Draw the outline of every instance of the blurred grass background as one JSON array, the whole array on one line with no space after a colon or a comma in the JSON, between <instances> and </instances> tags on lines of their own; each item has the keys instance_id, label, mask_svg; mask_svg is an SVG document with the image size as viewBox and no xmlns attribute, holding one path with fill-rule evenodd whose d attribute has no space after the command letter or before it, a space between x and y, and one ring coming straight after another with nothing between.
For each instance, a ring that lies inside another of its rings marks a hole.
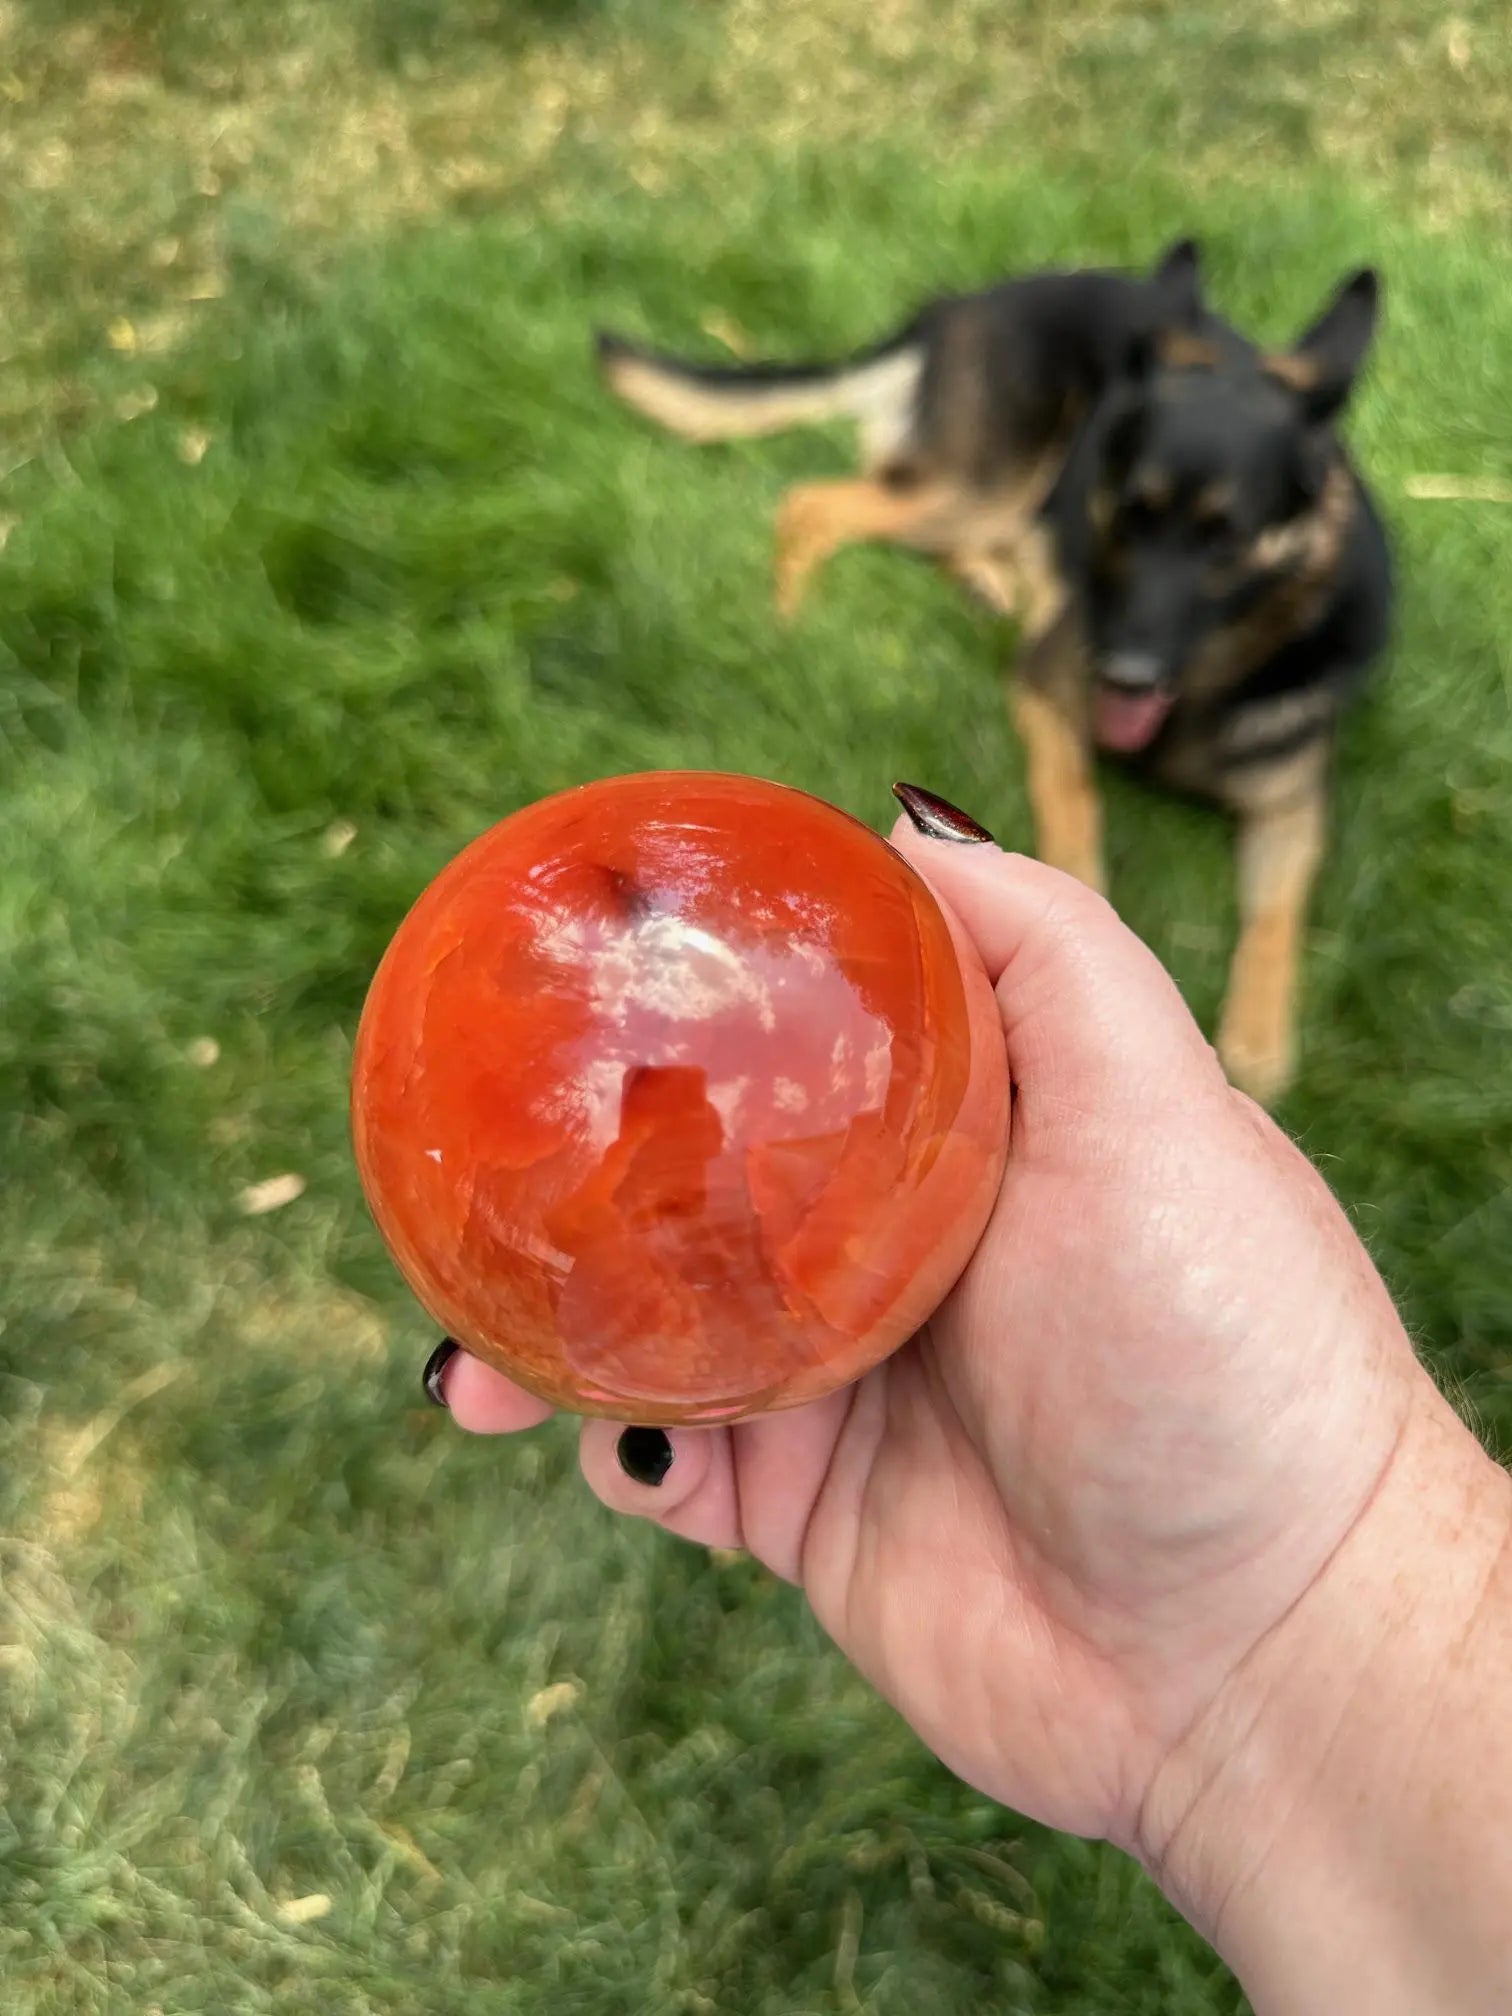
<instances>
[{"instance_id":1,"label":"blurred grass background","mask_svg":"<svg viewBox=\"0 0 1512 2016\"><path fill-rule=\"evenodd\" d=\"M1435 1367L1501 1447L1512 1437L1512 504L1509 212L1512 53L1499 0L1280 0L1241 12L1210 0L271 0L252 6L0 0L0 1168L0 1993L15 2016L583 2012L1036 2012L1200 2016L1243 2007L1225 1974L1119 1856L1029 1827L948 1781L757 1571L612 1524L577 1489L569 1434L469 1444L416 1400L430 1340L361 1212L344 1133L347 1050L367 978L403 908L462 841L522 800L589 774L667 762L782 775L885 824L893 775L917 777L1023 844L1029 824L998 683L1005 636L899 557L846 555L792 635L768 613L768 513L782 482L828 464L812 440L697 452L655 439L603 401L586 367L588 327L608 321L669 342L795 352L862 341L924 294L1044 260L1144 259L1180 230L1202 234L1220 303L1280 339L1360 260L1387 270L1387 329L1353 431L1400 541L1404 611L1390 673L1351 731L1309 965L1304 1076L1285 1113L1355 1212ZM1112 788L1111 848L1118 901L1211 1019L1233 924L1226 833L1213 818ZM1432 474L1469 496L1414 497Z\"/></svg>"}]
</instances>

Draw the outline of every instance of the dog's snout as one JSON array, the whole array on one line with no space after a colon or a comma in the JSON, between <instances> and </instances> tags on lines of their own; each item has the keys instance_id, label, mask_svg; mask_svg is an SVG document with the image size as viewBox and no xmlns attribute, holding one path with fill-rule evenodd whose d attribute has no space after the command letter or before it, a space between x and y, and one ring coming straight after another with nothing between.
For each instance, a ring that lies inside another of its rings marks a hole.
<instances>
[{"instance_id":1,"label":"dog's snout","mask_svg":"<svg viewBox=\"0 0 1512 2016\"><path fill-rule=\"evenodd\" d=\"M1163 682L1164 665L1157 653L1125 651L1110 654L1102 666L1102 677L1108 685L1133 693L1146 693Z\"/></svg>"}]
</instances>

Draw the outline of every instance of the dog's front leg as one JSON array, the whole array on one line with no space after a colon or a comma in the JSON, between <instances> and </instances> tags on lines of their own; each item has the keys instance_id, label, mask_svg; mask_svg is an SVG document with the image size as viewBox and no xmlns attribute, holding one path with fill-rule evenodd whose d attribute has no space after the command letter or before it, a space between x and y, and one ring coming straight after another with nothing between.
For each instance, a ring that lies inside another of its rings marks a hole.
<instances>
[{"instance_id":1,"label":"dog's front leg","mask_svg":"<svg viewBox=\"0 0 1512 2016\"><path fill-rule=\"evenodd\" d=\"M1078 631L1070 614L1065 614L1029 648L1012 690L1013 719L1025 748L1028 786L1039 858L1102 892L1106 882L1103 862L1101 809L1094 782L1092 753L1086 725L1085 677Z\"/></svg>"},{"instance_id":2,"label":"dog's front leg","mask_svg":"<svg viewBox=\"0 0 1512 2016\"><path fill-rule=\"evenodd\" d=\"M1321 754L1314 774L1294 796L1240 810L1238 869L1240 928L1217 1038L1218 1053L1232 1082L1264 1104L1274 1100L1288 1085L1294 1065L1296 999L1301 947L1311 891L1324 848L1327 816Z\"/></svg>"}]
</instances>

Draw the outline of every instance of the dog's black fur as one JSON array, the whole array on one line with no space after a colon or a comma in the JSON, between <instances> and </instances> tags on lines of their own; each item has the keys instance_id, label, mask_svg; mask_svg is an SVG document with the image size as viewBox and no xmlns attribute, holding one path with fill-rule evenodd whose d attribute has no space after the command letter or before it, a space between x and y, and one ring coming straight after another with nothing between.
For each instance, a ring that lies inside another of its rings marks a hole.
<instances>
[{"instance_id":1,"label":"dog's black fur","mask_svg":"<svg viewBox=\"0 0 1512 2016\"><path fill-rule=\"evenodd\" d=\"M1267 353L1210 310L1203 297L1196 246L1182 240L1146 276L1108 271L1039 273L928 305L893 336L838 365L708 367L679 362L612 338L600 338L601 368L623 398L687 437L703 440L849 416L862 427L865 475L857 481L797 486L779 512L778 599L790 613L813 569L843 543L878 538L931 555L1022 626L1015 709L1026 741L1041 853L1092 883L1102 883L1098 817L1087 766L1093 749L1112 752L1163 784L1218 800L1241 818L1241 938L1221 1044L1237 1078L1269 1094L1290 1066L1291 967L1319 839L1338 715L1388 638L1392 574L1382 523L1336 429L1375 331L1379 287L1373 270L1357 272L1289 351Z\"/></svg>"}]
</instances>

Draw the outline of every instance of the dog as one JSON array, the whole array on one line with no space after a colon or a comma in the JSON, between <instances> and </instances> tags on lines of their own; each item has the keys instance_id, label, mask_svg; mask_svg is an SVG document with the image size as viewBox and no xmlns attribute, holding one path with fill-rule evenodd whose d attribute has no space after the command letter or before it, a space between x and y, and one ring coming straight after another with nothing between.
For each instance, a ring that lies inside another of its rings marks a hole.
<instances>
[{"instance_id":1,"label":"dog","mask_svg":"<svg viewBox=\"0 0 1512 2016\"><path fill-rule=\"evenodd\" d=\"M1381 285L1373 268L1355 272L1290 348L1270 351L1248 340L1206 305L1197 245L1181 240L1146 273L1086 269L1030 273L973 294L936 298L888 338L838 363L703 366L604 333L596 339L602 376L624 402L686 440L705 442L848 419L860 432L860 476L790 488L776 513L776 605L790 619L822 562L853 541L886 542L928 557L1020 629L1010 704L1024 747L1037 854L1101 891L1105 883L1094 761L1107 754L1166 788L1214 801L1236 817L1239 925L1216 1045L1232 1081L1264 1103L1275 1101L1293 1076L1300 943L1326 835L1333 756L1341 714L1388 641L1393 598L1392 561L1382 521L1337 429L1375 333Z\"/></svg>"}]
</instances>

